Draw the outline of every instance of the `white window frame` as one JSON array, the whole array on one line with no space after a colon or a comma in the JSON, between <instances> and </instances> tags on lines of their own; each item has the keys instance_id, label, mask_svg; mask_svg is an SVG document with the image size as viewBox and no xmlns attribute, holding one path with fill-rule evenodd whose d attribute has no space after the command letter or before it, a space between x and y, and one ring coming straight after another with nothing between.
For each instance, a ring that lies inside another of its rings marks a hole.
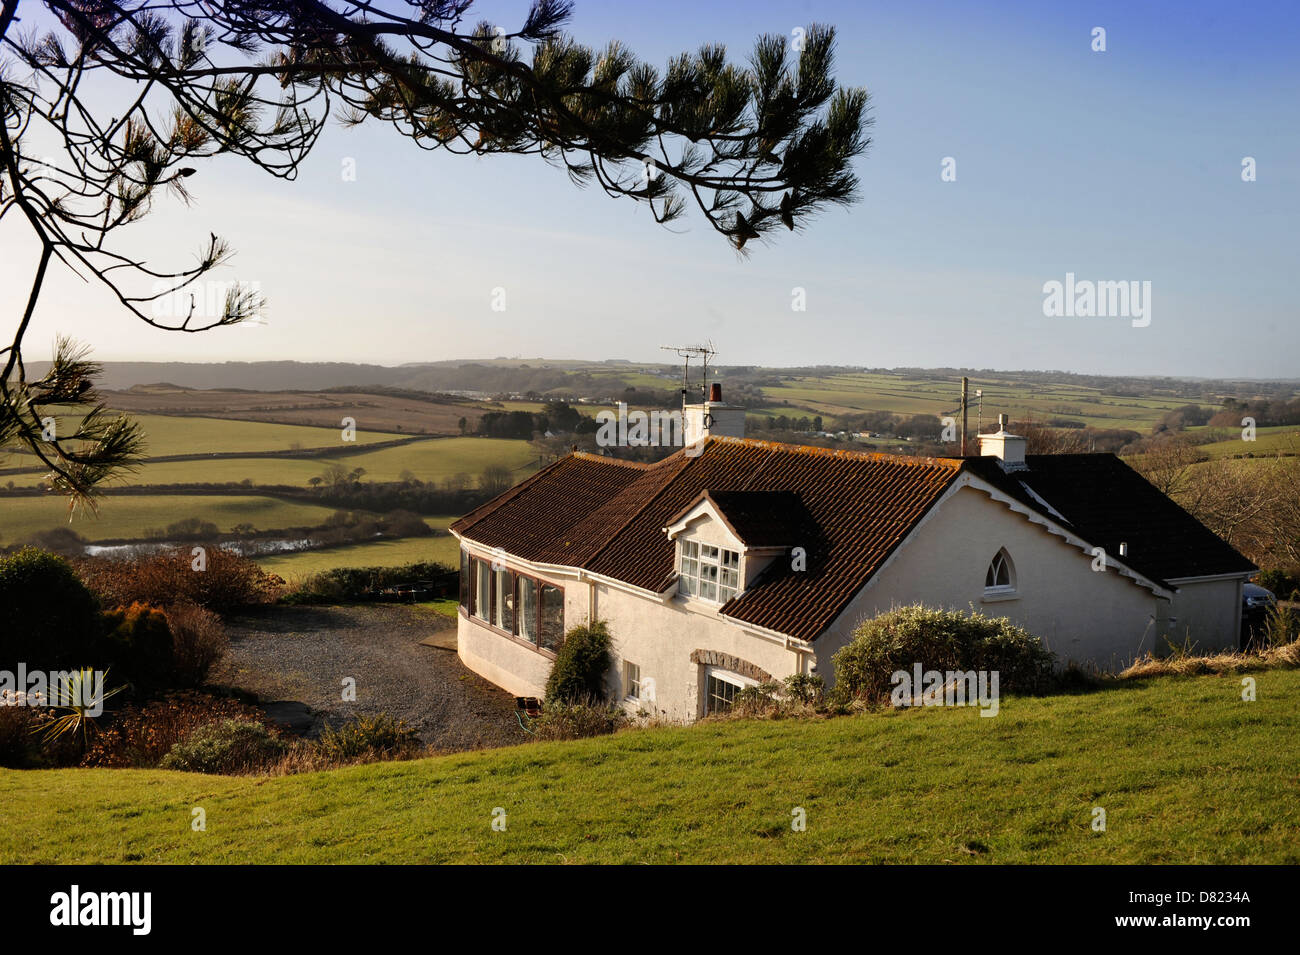
<instances>
[{"instance_id":1,"label":"white window frame","mask_svg":"<svg viewBox=\"0 0 1300 955\"><path fill-rule=\"evenodd\" d=\"M745 688L758 685L756 681L719 667L708 666L704 668L701 686L702 694L702 714L706 716L712 712L709 707L711 696L709 689L709 681L712 679L732 685L738 691Z\"/></svg>"},{"instance_id":2,"label":"white window frame","mask_svg":"<svg viewBox=\"0 0 1300 955\"><path fill-rule=\"evenodd\" d=\"M623 664L623 683L625 700L638 703L642 700L641 694L642 680L640 665L624 659ZM635 670L635 679L632 677Z\"/></svg>"},{"instance_id":3,"label":"white window frame","mask_svg":"<svg viewBox=\"0 0 1300 955\"><path fill-rule=\"evenodd\" d=\"M477 569L474 582L475 592L474 614L475 618L485 623L489 623L491 618L491 576L492 572L489 563L480 558L476 558L474 565Z\"/></svg>"},{"instance_id":4,"label":"white window frame","mask_svg":"<svg viewBox=\"0 0 1300 955\"><path fill-rule=\"evenodd\" d=\"M982 595L983 601L992 601L1012 599L1018 596L1017 585L1017 575L1014 562L1006 548L1002 546L990 560L985 569L985 584ZM1005 569L1008 583L1000 585L996 583L992 585L987 584L989 572L1000 559Z\"/></svg>"},{"instance_id":5,"label":"white window frame","mask_svg":"<svg viewBox=\"0 0 1300 955\"><path fill-rule=\"evenodd\" d=\"M684 537L679 539L678 560L678 594L720 606L741 593L743 580L741 567L743 555L740 551Z\"/></svg>"}]
</instances>

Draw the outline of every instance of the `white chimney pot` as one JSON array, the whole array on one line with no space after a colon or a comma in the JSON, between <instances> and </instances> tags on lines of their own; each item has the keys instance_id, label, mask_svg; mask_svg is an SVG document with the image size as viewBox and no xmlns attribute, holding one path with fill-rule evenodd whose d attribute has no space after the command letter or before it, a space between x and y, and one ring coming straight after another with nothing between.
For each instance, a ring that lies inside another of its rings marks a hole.
<instances>
[{"instance_id":1,"label":"white chimney pot","mask_svg":"<svg viewBox=\"0 0 1300 955\"><path fill-rule=\"evenodd\" d=\"M980 452L981 456L993 456L998 458L1004 471L1010 472L1028 469L1025 459L1026 438L1007 432L1008 418L1007 414L999 414L998 419L999 430L993 433L979 435Z\"/></svg>"}]
</instances>

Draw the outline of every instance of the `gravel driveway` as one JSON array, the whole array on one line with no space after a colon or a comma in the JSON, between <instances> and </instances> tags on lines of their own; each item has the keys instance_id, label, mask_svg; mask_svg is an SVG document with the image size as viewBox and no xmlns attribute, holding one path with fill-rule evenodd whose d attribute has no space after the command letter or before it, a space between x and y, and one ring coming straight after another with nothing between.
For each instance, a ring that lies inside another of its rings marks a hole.
<instances>
[{"instance_id":1,"label":"gravel driveway","mask_svg":"<svg viewBox=\"0 0 1300 955\"><path fill-rule=\"evenodd\" d=\"M438 634L454 647L455 621L424 607L379 605L334 607L274 606L229 618L230 650L215 674L216 681L252 692L265 701L298 701L312 708L314 720L310 735L318 733L325 718L335 727L350 717L384 711L407 722L425 743L441 750L461 750L521 743L529 739L517 722L513 697L466 669L453 650L421 645L421 641ZM355 679L355 702L343 701L343 680Z\"/></svg>"}]
</instances>

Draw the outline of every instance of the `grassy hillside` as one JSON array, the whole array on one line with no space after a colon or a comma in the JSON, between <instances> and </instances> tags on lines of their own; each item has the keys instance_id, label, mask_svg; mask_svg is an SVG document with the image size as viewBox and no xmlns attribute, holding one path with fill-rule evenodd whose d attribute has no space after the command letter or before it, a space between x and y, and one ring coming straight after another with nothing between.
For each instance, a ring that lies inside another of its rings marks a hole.
<instances>
[{"instance_id":1,"label":"grassy hillside","mask_svg":"<svg viewBox=\"0 0 1300 955\"><path fill-rule=\"evenodd\" d=\"M818 376L799 376L762 390L772 403L754 414L789 414L794 410L831 416L848 415L869 411L887 411L897 414L951 415L959 408L960 376L917 376L861 372ZM978 404L972 393L977 387L982 389L985 422L995 422L998 413L1005 412L1017 419L1032 417L1045 421L1056 417L1066 418L1102 428L1129 428L1145 432L1165 413L1187 402L1170 397L1129 398L1103 394L1099 389L1064 383L1054 385L1034 384L1000 379L995 375L971 381L971 425L975 426Z\"/></svg>"},{"instance_id":2,"label":"grassy hillside","mask_svg":"<svg viewBox=\"0 0 1300 955\"><path fill-rule=\"evenodd\" d=\"M338 447L343 444L341 429L199 417L186 417L165 415L131 414L131 418L140 426L146 437L145 454L149 457L239 452L284 451L297 447L308 448ZM358 429L354 441L359 445L392 440L402 435ZM17 468L34 458L14 453L0 457L0 467ZM75 431L79 418L56 416L61 434Z\"/></svg>"},{"instance_id":3,"label":"grassy hillside","mask_svg":"<svg viewBox=\"0 0 1300 955\"><path fill-rule=\"evenodd\" d=\"M424 440L371 452L359 447L356 453L326 458L256 457L214 457L210 459L145 463L113 484L125 486L240 482L246 479L259 486L282 484L304 486L335 464L349 470L358 467L365 468L364 480L382 482L399 480L403 473L409 471L419 480L436 483L456 474L464 474L475 480L487 466L500 465L519 472L519 480L535 469L537 455L526 441L468 437ZM20 485L33 484L42 472L34 471L13 480ZM261 429L263 424L242 422L251 429Z\"/></svg>"},{"instance_id":4,"label":"grassy hillside","mask_svg":"<svg viewBox=\"0 0 1300 955\"><path fill-rule=\"evenodd\" d=\"M1294 702L1300 692L1300 671L1257 672L1258 701L1243 703L1236 676L1168 679L1076 696L1003 701L999 716L982 719L974 708L897 711L824 721L736 722L623 733L611 738L529 746L283 778L225 778L127 770L0 771L0 862L102 862L835 862L1300 863L1300 809L1294 797L1300 738ZM206 810L207 831L190 831L192 808ZM1091 830L1094 806L1107 810L1107 832ZM807 831L790 830L795 806L807 811ZM496 807L506 810L507 831L490 828Z\"/></svg>"},{"instance_id":5,"label":"grassy hillside","mask_svg":"<svg viewBox=\"0 0 1300 955\"><path fill-rule=\"evenodd\" d=\"M1256 440L1248 442L1238 437L1229 440L1214 442L1199 446L1199 450L1213 458L1252 454L1256 456L1265 456L1280 453L1300 453L1300 427L1290 425L1257 429Z\"/></svg>"},{"instance_id":6,"label":"grassy hillside","mask_svg":"<svg viewBox=\"0 0 1300 955\"><path fill-rule=\"evenodd\" d=\"M332 515L336 509L252 495L113 495L100 500L98 515L79 511L69 520L66 500L51 494L45 497L17 497L5 499L0 506L0 543L15 543L35 532L65 525L91 541L125 538L143 538L147 528L164 528L169 524L191 517L214 522L223 533L238 523L249 522L260 530L319 525Z\"/></svg>"},{"instance_id":7,"label":"grassy hillside","mask_svg":"<svg viewBox=\"0 0 1300 955\"><path fill-rule=\"evenodd\" d=\"M446 533L434 537L410 538L372 542L311 551L263 556L255 558L260 567L287 579L339 567L398 567L420 562L438 562L450 567L458 566L459 543ZM426 523L433 527L444 530L456 517L426 517Z\"/></svg>"}]
</instances>

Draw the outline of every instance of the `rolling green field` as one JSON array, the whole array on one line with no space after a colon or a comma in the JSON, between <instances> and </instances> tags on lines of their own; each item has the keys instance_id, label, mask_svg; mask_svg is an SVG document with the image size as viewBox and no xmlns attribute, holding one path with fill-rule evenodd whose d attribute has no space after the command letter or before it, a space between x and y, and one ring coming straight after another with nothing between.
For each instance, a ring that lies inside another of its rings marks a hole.
<instances>
[{"instance_id":1,"label":"rolling green field","mask_svg":"<svg viewBox=\"0 0 1300 955\"><path fill-rule=\"evenodd\" d=\"M119 486L241 482L247 479L257 486L278 485L307 486L310 480L323 474L335 464L349 470L358 467L365 468L364 480L384 482L398 480L408 471L421 481L436 483L457 474L464 474L475 480L487 466L504 465L521 479L535 469L537 456L526 441L467 437L423 440L396 447L327 458L253 457L216 457L209 460L148 462L114 483ZM42 472L33 471L11 478L20 485L32 484Z\"/></svg>"},{"instance_id":2,"label":"rolling green field","mask_svg":"<svg viewBox=\"0 0 1300 955\"><path fill-rule=\"evenodd\" d=\"M1265 456L1281 452L1285 453L1300 454L1300 426L1291 425L1257 429L1256 440L1252 442L1245 441L1238 437L1228 440L1200 445L1198 449L1213 458L1250 454L1257 456Z\"/></svg>"},{"instance_id":3,"label":"rolling green field","mask_svg":"<svg viewBox=\"0 0 1300 955\"><path fill-rule=\"evenodd\" d=\"M763 389L771 404L750 414L821 414L826 417L874 411L942 416L959 410L960 376L945 380L866 372L801 378ZM1186 399L1164 398L1130 398L1102 395L1100 390L1067 385L1035 386L995 379L971 382L971 422L974 426L978 407L973 390L982 388L985 422L995 422L998 413L1009 413L1015 420L1031 416L1044 420L1055 417L1066 418L1102 428L1124 428L1147 432L1163 413L1187 403Z\"/></svg>"},{"instance_id":4,"label":"rolling green field","mask_svg":"<svg viewBox=\"0 0 1300 955\"><path fill-rule=\"evenodd\" d=\"M125 538L144 538L146 528L162 528L171 523L191 517L214 522L223 533L239 523L251 523L260 530L319 525L335 511L331 508L250 495L115 495L100 499L98 516L80 511L69 520L66 503L54 494L47 497L17 497L0 500L0 543L9 544L20 541L30 534L56 527L68 527L91 541Z\"/></svg>"},{"instance_id":5,"label":"rolling green field","mask_svg":"<svg viewBox=\"0 0 1300 955\"><path fill-rule=\"evenodd\" d=\"M1257 672L1258 701L1242 702L1237 677L1164 678L1081 695L1026 699L1004 697L997 718L981 718L975 708L897 710L824 720L736 721L636 731L576 742L540 744L277 778L214 777L139 770L0 771L0 861L7 863L850 863L1300 863L1300 805L1294 800L1300 736L1294 701L1300 692L1300 670ZM206 832L191 831L192 808L206 811ZM1106 831L1093 831L1094 808L1106 810ZM491 828L498 807L506 813L506 831ZM806 812L806 831L792 830L797 809Z\"/></svg>"},{"instance_id":6,"label":"rolling green field","mask_svg":"<svg viewBox=\"0 0 1300 955\"><path fill-rule=\"evenodd\" d=\"M263 569L289 580L294 577L304 576L337 567L395 567L420 562L437 562L453 568L459 563L459 546L456 539L444 533L437 536L373 542L313 551L259 557L255 560ZM455 517L426 518L426 523L443 530Z\"/></svg>"},{"instance_id":7,"label":"rolling green field","mask_svg":"<svg viewBox=\"0 0 1300 955\"><path fill-rule=\"evenodd\" d=\"M197 454L221 454L239 451L287 451L296 445L305 448L337 447L343 443L341 429L209 418L143 414L130 416L140 425L146 436L146 456L151 457ZM392 440L402 435L358 430L354 438L358 445ZM80 419L55 416L60 434L74 431ZM19 467L23 462L21 455L0 456L0 467Z\"/></svg>"}]
</instances>

